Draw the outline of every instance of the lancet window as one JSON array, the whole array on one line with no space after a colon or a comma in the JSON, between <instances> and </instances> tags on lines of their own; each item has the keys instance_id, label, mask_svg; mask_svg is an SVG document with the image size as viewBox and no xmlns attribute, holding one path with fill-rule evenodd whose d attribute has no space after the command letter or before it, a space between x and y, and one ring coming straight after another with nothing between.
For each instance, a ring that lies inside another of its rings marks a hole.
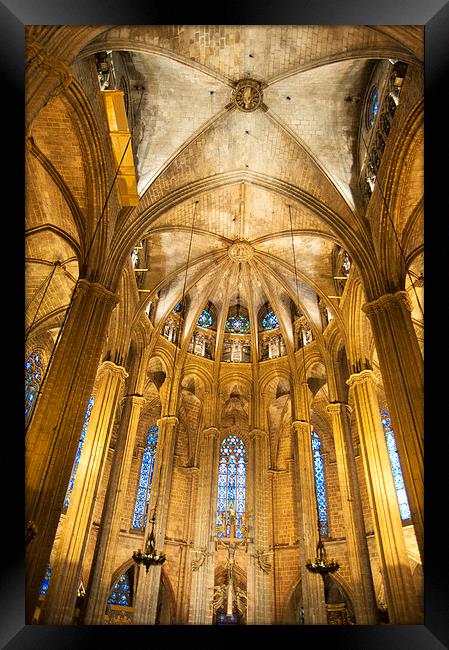
<instances>
[{"instance_id":1,"label":"lancet window","mask_svg":"<svg viewBox=\"0 0 449 650\"><path fill-rule=\"evenodd\" d=\"M25 362L25 418L28 419L32 410L44 373L44 368L40 354L37 351L29 354Z\"/></svg>"},{"instance_id":2,"label":"lancet window","mask_svg":"<svg viewBox=\"0 0 449 650\"><path fill-rule=\"evenodd\" d=\"M84 422L75 458L71 476L65 498L63 508L63 514L67 511L73 489L77 471L85 438L94 402L94 398L92 395L89 399L84 418Z\"/></svg>"},{"instance_id":3,"label":"lancet window","mask_svg":"<svg viewBox=\"0 0 449 650\"><path fill-rule=\"evenodd\" d=\"M388 411L384 409L381 409L381 414L382 424L385 436L395 486L402 520L404 521L410 519L411 515L406 491L398 452L395 439L394 433Z\"/></svg>"},{"instance_id":4,"label":"lancet window","mask_svg":"<svg viewBox=\"0 0 449 650\"><path fill-rule=\"evenodd\" d=\"M246 451L244 443L240 438L234 435L229 435L223 441L220 447L219 460L218 483L217 516L217 525L226 522L226 531L219 534L222 537L228 537L230 533L230 528L229 524L226 520L226 515L232 507L236 512L237 519L236 526L236 536L242 539L243 535L240 526L242 517L244 516L246 507Z\"/></svg>"},{"instance_id":5,"label":"lancet window","mask_svg":"<svg viewBox=\"0 0 449 650\"><path fill-rule=\"evenodd\" d=\"M121 575L115 583L110 596L108 600L108 604L130 607L132 606L132 598L133 582L131 573L132 567L128 571Z\"/></svg>"},{"instance_id":6,"label":"lancet window","mask_svg":"<svg viewBox=\"0 0 449 650\"><path fill-rule=\"evenodd\" d=\"M155 461L158 437L158 427L155 426L149 429L146 441L146 447L142 459L139 481L133 519L133 528L144 528L146 523L148 512Z\"/></svg>"},{"instance_id":7,"label":"lancet window","mask_svg":"<svg viewBox=\"0 0 449 650\"><path fill-rule=\"evenodd\" d=\"M314 468L315 485L316 493L318 516L318 521L321 535L326 536L328 535L328 526L327 503L324 469L324 465L321 448L321 441L319 435L314 431L311 432L312 440L312 445Z\"/></svg>"}]
</instances>

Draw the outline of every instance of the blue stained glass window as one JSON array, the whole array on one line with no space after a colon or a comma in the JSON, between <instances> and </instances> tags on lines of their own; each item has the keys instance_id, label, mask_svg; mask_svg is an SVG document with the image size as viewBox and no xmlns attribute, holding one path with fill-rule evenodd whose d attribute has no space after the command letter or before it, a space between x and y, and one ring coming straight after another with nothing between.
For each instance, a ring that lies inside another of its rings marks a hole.
<instances>
[{"instance_id":1,"label":"blue stained glass window","mask_svg":"<svg viewBox=\"0 0 449 650\"><path fill-rule=\"evenodd\" d=\"M211 314L207 309L203 309L203 310L197 321L197 325L204 328L210 328L213 322L213 318Z\"/></svg>"},{"instance_id":2,"label":"blue stained glass window","mask_svg":"<svg viewBox=\"0 0 449 650\"><path fill-rule=\"evenodd\" d=\"M327 503L325 483L324 470L324 464L321 451L321 441L319 435L314 431L311 432L312 440L312 445L316 493L318 512L318 517L321 535L328 536L328 531Z\"/></svg>"},{"instance_id":3,"label":"blue stained glass window","mask_svg":"<svg viewBox=\"0 0 449 650\"><path fill-rule=\"evenodd\" d=\"M408 499L406 491L394 434L391 423L388 411L382 409L380 410L384 432L394 480L401 516L401 520L407 520L411 518L411 513L409 508Z\"/></svg>"},{"instance_id":4,"label":"blue stained glass window","mask_svg":"<svg viewBox=\"0 0 449 650\"><path fill-rule=\"evenodd\" d=\"M173 310L174 313L177 313L181 311L183 305L181 304L183 303L177 303Z\"/></svg>"},{"instance_id":5,"label":"blue stained glass window","mask_svg":"<svg viewBox=\"0 0 449 650\"><path fill-rule=\"evenodd\" d=\"M108 603L117 605L126 606L130 607L132 603L131 588L131 582L127 571L116 582L113 588L112 593L108 600Z\"/></svg>"},{"instance_id":6,"label":"blue stained glass window","mask_svg":"<svg viewBox=\"0 0 449 650\"><path fill-rule=\"evenodd\" d=\"M368 103L367 112L367 121L369 128L374 124L374 121L378 112L379 106L378 96L378 92L377 88L373 88L371 92L370 98Z\"/></svg>"},{"instance_id":7,"label":"blue stained glass window","mask_svg":"<svg viewBox=\"0 0 449 650\"><path fill-rule=\"evenodd\" d=\"M41 597L45 597L48 590L51 577L52 573L50 565L48 565L46 573L40 589L40 595Z\"/></svg>"},{"instance_id":8,"label":"blue stained glass window","mask_svg":"<svg viewBox=\"0 0 449 650\"><path fill-rule=\"evenodd\" d=\"M148 430L146 447L142 459L139 482L133 520L133 528L145 528L149 503L155 462L158 434L158 427L156 426Z\"/></svg>"},{"instance_id":9,"label":"blue stained glass window","mask_svg":"<svg viewBox=\"0 0 449 650\"><path fill-rule=\"evenodd\" d=\"M217 515L217 524L220 524L220 514L222 517L232 504L237 514L237 518L245 514L246 490L246 453L245 446L242 440L234 435L230 435L223 440L220 448L218 482ZM236 529L236 536L241 539L243 535L238 522ZM228 524L226 536L230 535L230 528ZM223 532L220 536L225 536Z\"/></svg>"},{"instance_id":10,"label":"blue stained glass window","mask_svg":"<svg viewBox=\"0 0 449 650\"><path fill-rule=\"evenodd\" d=\"M86 434L94 402L94 398L92 395L89 399L87 408L85 414L84 423L81 434L75 458L71 476L65 498L63 508L63 513L67 510L70 500L74 485L76 475L81 455L82 449Z\"/></svg>"},{"instance_id":11,"label":"blue stained glass window","mask_svg":"<svg viewBox=\"0 0 449 650\"><path fill-rule=\"evenodd\" d=\"M229 316L227 320L225 328L227 332L236 333L248 333L250 329L250 324L249 320L246 316L240 315Z\"/></svg>"},{"instance_id":12,"label":"blue stained glass window","mask_svg":"<svg viewBox=\"0 0 449 650\"><path fill-rule=\"evenodd\" d=\"M34 352L34 353L29 354L25 362L25 417L28 418L34 405L39 386L42 380L44 372L42 361L38 353Z\"/></svg>"},{"instance_id":13,"label":"blue stained glass window","mask_svg":"<svg viewBox=\"0 0 449 650\"><path fill-rule=\"evenodd\" d=\"M262 320L262 326L265 330L269 330L277 328L279 324L276 315L272 312L274 311L269 311L264 317Z\"/></svg>"}]
</instances>

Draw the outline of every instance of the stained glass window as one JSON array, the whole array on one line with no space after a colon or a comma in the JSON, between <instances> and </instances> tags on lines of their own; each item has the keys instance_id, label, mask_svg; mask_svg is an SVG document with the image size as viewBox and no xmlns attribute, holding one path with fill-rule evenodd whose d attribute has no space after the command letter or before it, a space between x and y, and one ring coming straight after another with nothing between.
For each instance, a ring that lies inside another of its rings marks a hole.
<instances>
[{"instance_id":1,"label":"stained glass window","mask_svg":"<svg viewBox=\"0 0 449 650\"><path fill-rule=\"evenodd\" d=\"M25 417L28 418L34 405L39 386L42 380L44 371L43 365L40 356L37 352L35 352L28 355L25 364Z\"/></svg>"},{"instance_id":2,"label":"stained glass window","mask_svg":"<svg viewBox=\"0 0 449 650\"><path fill-rule=\"evenodd\" d=\"M174 313L177 313L181 311L183 305L181 304L183 303L177 303L173 310Z\"/></svg>"},{"instance_id":3,"label":"stained glass window","mask_svg":"<svg viewBox=\"0 0 449 650\"><path fill-rule=\"evenodd\" d=\"M47 593L52 573L50 565L48 565L46 573L40 589L40 595L41 597L45 597Z\"/></svg>"},{"instance_id":4,"label":"stained glass window","mask_svg":"<svg viewBox=\"0 0 449 650\"><path fill-rule=\"evenodd\" d=\"M129 572L126 572L117 580L113 588L111 596L108 600L108 604L120 605L130 607L132 603L132 594L131 581L129 576Z\"/></svg>"},{"instance_id":5,"label":"stained glass window","mask_svg":"<svg viewBox=\"0 0 449 650\"><path fill-rule=\"evenodd\" d=\"M278 325L278 320L273 311L269 311L264 317L262 320L262 326L265 330L269 330L277 328L279 324Z\"/></svg>"},{"instance_id":6,"label":"stained glass window","mask_svg":"<svg viewBox=\"0 0 449 650\"><path fill-rule=\"evenodd\" d=\"M402 520L406 520L410 519L411 515L409 507L408 500L402 473L399 456L397 449L394 433L388 411L381 409L381 417L389 456L400 510Z\"/></svg>"},{"instance_id":7,"label":"stained glass window","mask_svg":"<svg viewBox=\"0 0 449 650\"><path fill-rule=\"evenodd\" d=\"M230 435L223 440L220 448L218 480L217 519L217 524L220 524L220 516L222 516L230 509L231 503L234 508L238 518L245 514L246 490L246 452L244 443L241 439L233 435ZM243 534L240 530L239 521L236 527L236 536L242 538ZM230 536L230 528L228 524L226 536ZM223 532L220 536L225 536Z\"/></svg>"},{"instance_id":8,"label":"stained glass window","mask_svg":"<svg viewBox=\"0 0 449 650\"><path fill-rule=\"evenodd\" d=\"M197 325L204 328L210 328L213 322L213 318L211 314L207 309L203 309L203 310L197 321Z\"/></svg>"},{"instance_id":9,"label":"stained glass window","mask_svg":"<svg viewBox=\"0 0 449 650\"><path fill-rule=\"evenodd\" d=\"M155 462L158 434L158 427L156 426L148 430L146 446L142 459L141 469L134 513L133 522L133 528L145 528L149 503Z\"/></svg>"},{"instance_id":10,"label":"stained glass window","mask_svg":"<svg viewBox=\"0 0 449 650\"><path fill-rule=\"evenodd\" d=\"M225 328L227 332L236 333L241 334L248 333L250 328L250 324L249 320L246 316L240 315L229 316L226 322L226 326Z\"/></svg>"},{"instance_id":11,"label":"stained glass window","mask_svg":"<svg viewBox=\"0 0 449 650\"><path fill-rule=\"evenodd\" d=\"M373 88L371 92L368 104L367 111L367 120L369 129L373 124L379 109L378 92L377 88Z\"/></svg>"},{"instance_id":12,"label":"stained glass window","mask_svg":"<svg viewBox=\"0 0 449 650\"><path fill-rule=\"evenodd\" d=\"M316 493L318 512L318 517L321 535L328 536L328 531L327 504L325 483L324 470L324 464L321 451L321 441L319 435L314 431L311 432L312 440L312 445Z\"/></svg>"},{"instance_id":13,"label":"stained glass window","mask_svg":"<svg viewBox=\"0 0 449 650\"><path fill-rule=\"evenodd\" d=\"M94 402L93 395L89 399L87 408L85 413L84 422L76 454L71 476L64 503L63 508L63 513L67 510L70 500L74 485L76 475L82 450L83 445L85 438Z\"/></svg>"}]
</instances>

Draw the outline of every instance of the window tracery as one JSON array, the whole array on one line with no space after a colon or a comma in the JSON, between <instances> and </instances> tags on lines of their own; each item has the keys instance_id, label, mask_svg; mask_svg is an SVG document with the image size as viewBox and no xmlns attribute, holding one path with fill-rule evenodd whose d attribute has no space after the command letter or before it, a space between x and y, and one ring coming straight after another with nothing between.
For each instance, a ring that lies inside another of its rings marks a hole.
<instances>
[{"instance_id":1,"label":"window tracery","mask_svg":"<svg viewBox=\"0 0 449 650\"><path fill-rule=\"evenodd\" d=\"M44 375L44 366L40 354L36 351L29 354L25 362L25 418L28 419L33 408L38 391Z\"/></svg>"},{"instance_id":2,"label":"window tracery","mask_svg":"<svg viewBox=\"0 0 449 650\"><path fill-rule=\"evenodd\" d=\"M246 504L246 450L243 440L232 434L224 439L220 446L219 459L218 482L217 511L217 525L224 521L225 513L230 510L231 506L235 509L237 516L236 536L243 539L244 535L240 528L240 518L245 514ZM218 533L220 537L229 536L230 532L229 523L226 528L226 532Z\"/></svg>"},{"instance_id":3,"label":"window tracery","mask_svg":"<svg viewBox=\"0 0 449 650\"><path fill-rule=\"evenodd\" d=\"M402 520L404 521L411 518L411 514L406 491L398 452L395 439L394 432L392 428L391 419L387 410L381 409L380 413L381 413L382 424L384 432L393 475L394 483L396 491Z\"/></svg>"},{"instance_id":4,"label":"window tracery","mask_svg":"<svg viewBox=\"0 0 449 650\"><path fill-rule=\"evenodd\" d=\"M311 431L314 468L314 471L316 494L319 526L321 535L326 536L328 535L328 526L327 503L324 470L324 464L321 449L321 441L319 436L315 431Z\"/></svg>"}]
</instances>

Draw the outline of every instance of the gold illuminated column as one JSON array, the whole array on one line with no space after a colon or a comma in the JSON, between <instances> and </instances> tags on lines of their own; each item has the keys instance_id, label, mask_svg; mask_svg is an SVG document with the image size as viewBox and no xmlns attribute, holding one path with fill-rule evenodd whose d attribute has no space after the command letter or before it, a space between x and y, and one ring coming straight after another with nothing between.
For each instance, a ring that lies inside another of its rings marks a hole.
<instances>
[{"instance_id":1,"label":"gold illuminated column","mask_svg":"<svg viewBox=\"0 0 449 650\"><path fill-rule=\"evenodd\" d=\"M134 394L125 396L123 400L123 406L114 454L94 556L93 565L87 590L84 624L102 624L110 589L111 577L115 568L115 558L120 532L122 516L127 498L127 491L138 424L141 410L145 402L144 396Z\"/></svg>"},{"instance_id":2,"label":"gold illuminated column","mask_svg":"<svg viewBox=\"0 0 449 650\"><path fill-rule=\"evenodd\" d=\"M327 624L327 615L325 603L324 584L321 576L309 572L305 567L307 560L316 558L318 539L318 523L313 456L311 441L311 423L305 419L292 421L293 438L297 471L297 479L299 535L299 554L301 565L301 582L305 624L310 625ZM299 408L295 408L296 412L306 414L309 410L308 400L309 400L307 383L300 386L301 393L295 395L296 400L300 400Z\"/></svg>"},{"instance_id":3,"label":"gold illuminated column","mask_svg":"<svg viewBox=\"0 0 449 650\"><path fill-rule=\"evenodd\" d=\"M94 394L95 398L80 457L73 489L60 537L56 559L52 567L52 575L48 591L42 608L41 623L54 625L72 624L81 576L84 553L90 532L95 502L109 446L117 406L123 382L127 376L125 369L109 361L101 363L97 378L97 387Z\"/></svg>"},{"instance_id":4,"label":"gold illuminated column","mask_svg":"<svg viewBox=\"0 0 449 650\"><path fill-rule=\"evenodd\" d=\"M217 442L219 431L215 426L204 429L199 468L199 481L196 508L196 515L191 567L192 571L189 610L189 624L200 625L212 623L212 610L210 604L214 583L214 541L216 512L217 508L216 487L218 479L217 472Z\"/></svg>"},{"instance_id":5,"label":"gold illuminated column","mask_svg":"<svg viewBox=\"0 0 449 650\"><path fill-rule=\"evenodd\" d=\"M349 415L350 408L346 403L336 402L328 405L327 409L331 416L339 483L340 489L349 565L353 591L353 606L357 624L373 625L377 623L377 608L372 576L361 500L356 467Z\"/></svg>"},{"instance_id":6,"label":"gold illuminated column","mask_svg":"<svg viewBox=\"0 0 449 650\"><path fill-rule=\"evenodd\" d=\"M60 339L43 385L41 394L36 404L26 436L26 489L25 496L26 522L33 520L37 528L37 534L26 550L26 622L31 623L55 537L83 425L86 405L91 394L111 313L117 301L117 297L101 285L80 280Z\"/></svg>"},{"instance_id":7,"label":"gold illuminated column","mask_svg":"<svg viewBox=\"0 0 449 650\"><path fill-rule=\"evenodd\" d=\"M152 510L156 507L156 519L154 529L156 547L157 551L162 552L164 547L167 519L171 488L178 418L174 416L162 416L157 422L158 428L158 439L151 494L145 533L145 542L151 529L151 518ZM148 573L146 573L145 567L141 566L138 573L133 624L138 625L151 625L155 623L158 596L161 577L161 565L150 566Z\"/></svg>"},{"instance_id":8,"label":"gold illuminated column","mask_svg":"<svg viewBox=\"0 0 449 650\"><path fill-rule=\"evenodd\" d=\"M424 539L424 425L423 421L424 403L424 383L423 360L411 317L411 307L405 290L391 294L387 294L362 306L369 318L377 352L384 386L398 450L413 523L420 554L423 559Z\"/></svg>"},{"instance_id":9,"label":"gold illuminated column","mask_svg":"<svg viewBox=\"0 0 449 650\"><path fill-rule=\"evenodd\" d=\"M356 414L365 474L381 568L390 624L417 624L421 622L417 613L417 602L408 558L406 550L399 507L390 462L380 416L372 370L364 370L359 373L351 375L348 380Z\"/></svg>"},{"instance_id":10,"label":"gold illuminated column","mask_svg":"<svg viewBox=\"0 0 449 650\"><path fill-rule=\"evenodd\" d=\"M270 573L272 569L272 555L269 551L269 514L268 510L271 499L268 493L269 486L268 463L269 454L268 447L268 433L261 429L254 429L250 432L251 448L249 456L252 467L250 488L252 493L253 515L250 520L252 529L249 530L249 536L252 541L253 552L250 551L250 561L252 565L252 594L248 588L248 624L270 624L272 611L272 585Z\"/></svg>"}]
</instances>

